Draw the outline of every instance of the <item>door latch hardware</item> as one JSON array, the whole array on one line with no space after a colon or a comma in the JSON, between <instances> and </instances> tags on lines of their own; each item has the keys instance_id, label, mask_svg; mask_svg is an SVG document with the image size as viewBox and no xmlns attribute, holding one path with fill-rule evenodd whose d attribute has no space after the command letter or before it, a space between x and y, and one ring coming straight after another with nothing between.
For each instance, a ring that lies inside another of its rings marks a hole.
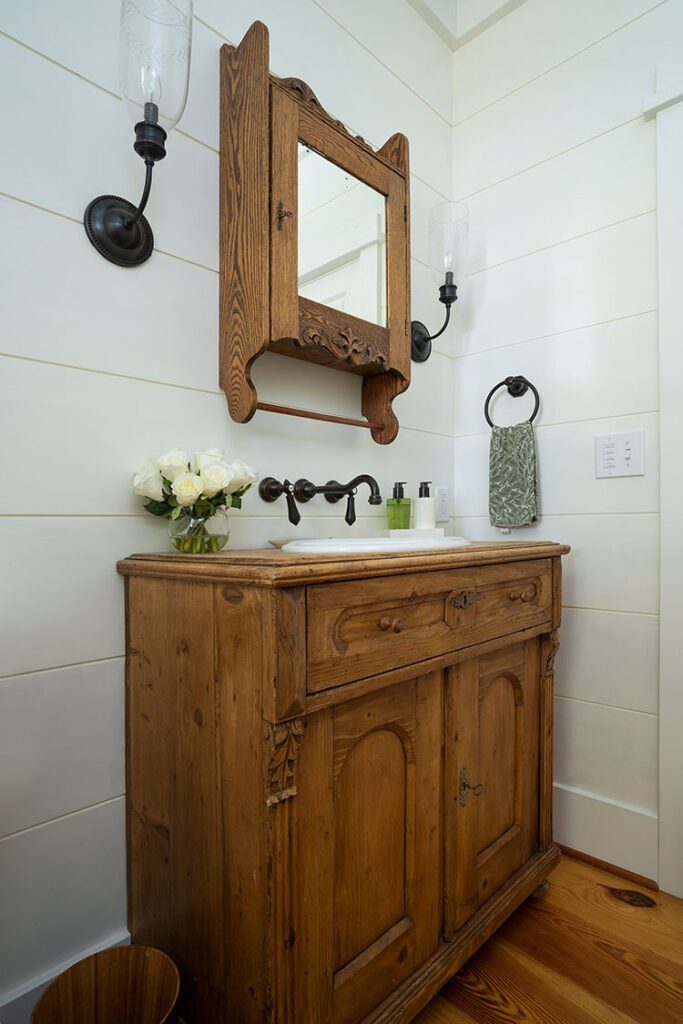
<instances>
[{"instance_id":1,"label":"door latch hardware","mask_svg":"<svg viewBox=\"0 0 683 1024\"><path fill-rule=\"evenodd\" d=\"M471 607L475 601L475 595L474 591L462 591L451 597L451 604L458 609L465 609Z\"/></svg>"},{"instance_id":2,"label":"door latch hardware","mask_svg":"<svg viewBox=\"0 0 683 1024\"><path fill-rule=\"evenodd\" d=\"M478 796L482 795L484 791L484 783L474 784L469 783L468 778L468 772L467 768L463 768L460 773L459 786L459 798L461 806L466 806L468 799L468 791L472 792L474 796Z\"/></svg>"},{"instance_id":3,"label":"door latch hardware","mask_svg":"<svg viewBox=\"0 0 683 1024\"><path fill-rule=\"evenodd\" d=\"M276 214L277 222L277 226L278 230L282 230L282 223L285 218L294 216L292 210L285 210L282 201L279 201Z\"/></svg>"}]
</instances>

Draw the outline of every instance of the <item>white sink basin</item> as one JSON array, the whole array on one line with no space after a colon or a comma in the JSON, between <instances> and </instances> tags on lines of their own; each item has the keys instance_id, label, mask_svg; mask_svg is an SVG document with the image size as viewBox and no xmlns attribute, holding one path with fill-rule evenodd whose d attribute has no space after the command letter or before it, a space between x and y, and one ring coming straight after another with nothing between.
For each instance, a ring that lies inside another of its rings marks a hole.
<instances>
[{"instance_id":1,"label":"white sink basin","mask_svg":"<svg viewBox=\"0 0 683 1024\"><path fill-rule=\"evenodd\" d=\"M386 553L408 551L451 549L468 545L470 541L461 537L435 537L417 538L413 537L407 538L385 537L362 537L343 539L312 539L291 541L283 545L283 551L301 554L321 554Z\"/></svg>"}]
</instances>

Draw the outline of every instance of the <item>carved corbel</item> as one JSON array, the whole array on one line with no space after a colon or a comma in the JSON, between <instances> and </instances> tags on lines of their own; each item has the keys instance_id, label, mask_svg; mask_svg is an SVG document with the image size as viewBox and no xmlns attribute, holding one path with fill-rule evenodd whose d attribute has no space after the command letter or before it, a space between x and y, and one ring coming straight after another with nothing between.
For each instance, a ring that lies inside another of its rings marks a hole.
<instances>
[{"instance_id":1,"label":"carved corbel","mask_svg":"<svg viewBox=\"0 0 683 1024\"><path fill-rule=\"evenodd\" d=\"M555 659L560 645L559 630L554 630L543 636L542 653L542 676L547 677L553 675Z\"/></svg>"},{"instance_id":2,"label":"carved corbel","mask_svg":"<svg viewBox=\"0 0 683 1024\"><path fill-rule=\"evenodd\" d=\"M299 746L305 727L303 719L294 719L271 727L271 737L272 749L268 772L268 782L269 794L267 800L267 806L278 804L296 795L296 775Z\"/></svg>"}]
</instances>

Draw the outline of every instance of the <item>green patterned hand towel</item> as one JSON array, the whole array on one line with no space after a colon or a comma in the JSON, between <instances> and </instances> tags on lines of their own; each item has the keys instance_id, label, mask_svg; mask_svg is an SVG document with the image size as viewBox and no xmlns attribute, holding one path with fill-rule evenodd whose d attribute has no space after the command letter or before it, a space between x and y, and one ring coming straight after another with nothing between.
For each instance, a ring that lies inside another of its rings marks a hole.
<instances>
[{"instance_id":1,"label":"green patterned hand towel","mask_svg":"<svg viewBox=\"0 0 683 1024\"><path fill-rule=\"evenodd\" d=\"M538 508L535 440L532 424L528 420L507 428L493 425L490 444L489 471L489 512L491 525L498 527L518 527L528 525L536 519Z\"/></svg>"}]
</instances>

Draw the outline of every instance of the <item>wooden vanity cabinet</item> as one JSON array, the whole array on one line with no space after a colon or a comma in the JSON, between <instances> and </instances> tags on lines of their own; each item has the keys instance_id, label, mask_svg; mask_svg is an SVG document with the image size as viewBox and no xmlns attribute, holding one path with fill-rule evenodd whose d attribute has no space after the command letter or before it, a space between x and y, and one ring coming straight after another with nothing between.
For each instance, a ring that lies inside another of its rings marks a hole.
<instances>
[{"instance_id":1,"label":"wooden vanity cabinet","mask_svg":"<svg viewBox=\"0 0 683 1024\"><path fill-rule=\"evenodd\" d=\"M562 545L525 543L476 545L451 551L357 557L289 555L272 551L237 552L213 556L141 555L120 562L127 592L127 797L129 921L133 941L155 945L173 956L181 971L181 1012L187 1024L395 1024L410 1021L446 980L541 882L560 856L551 839L552 737L552 676L560 613Z\"/></svg>"}]
</instances>

